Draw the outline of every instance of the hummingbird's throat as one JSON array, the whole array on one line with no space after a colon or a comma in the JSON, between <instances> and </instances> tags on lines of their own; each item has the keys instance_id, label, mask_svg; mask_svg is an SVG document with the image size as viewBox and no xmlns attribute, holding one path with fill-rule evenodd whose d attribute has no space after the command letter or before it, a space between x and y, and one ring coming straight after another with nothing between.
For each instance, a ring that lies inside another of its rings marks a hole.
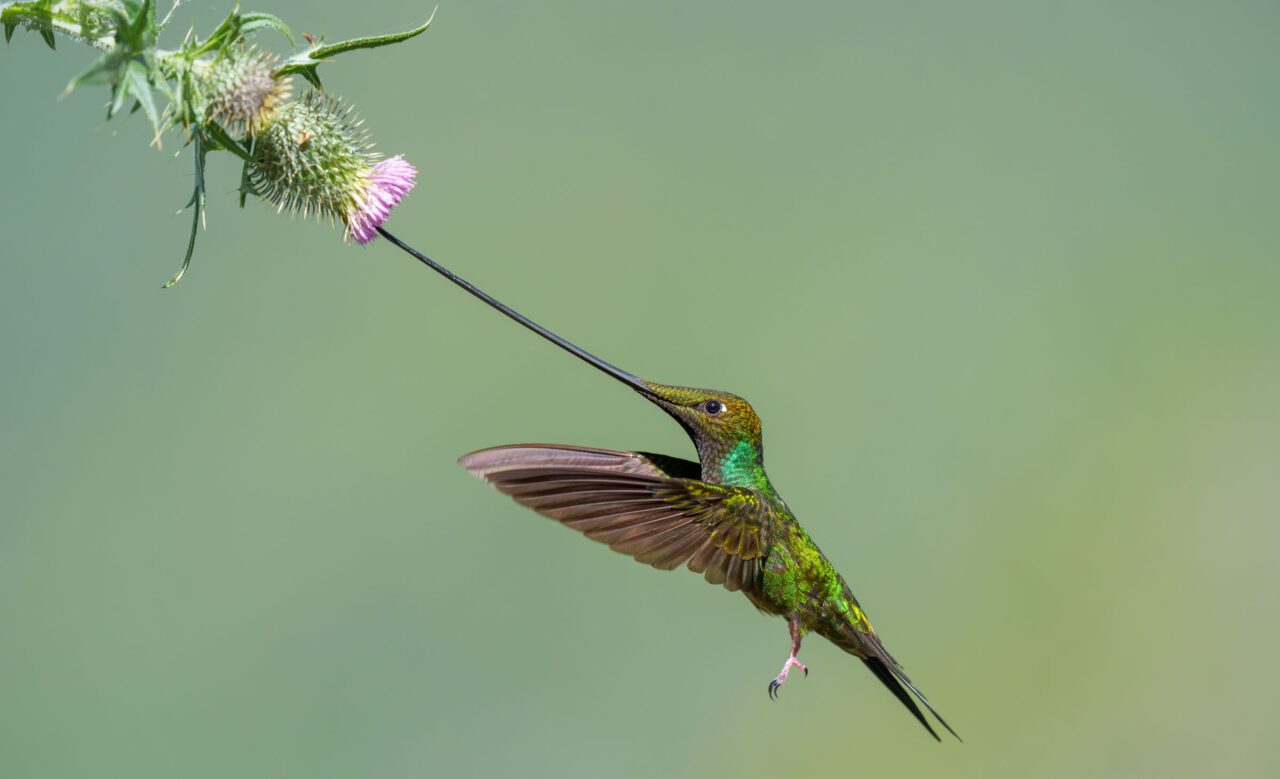
<instances>
[{"instance_id":1,"label":"hummingbird's throat","mask_svg":"<svg viewBox=\"0 0 1280 779\"><path fill-rule=\"evenodd\" d=\"M744 438L731 447L718 463L720 484L762 490L768 486L768 480L763 467L761 451L751 440Z\"/></svg>"}]
</instances>

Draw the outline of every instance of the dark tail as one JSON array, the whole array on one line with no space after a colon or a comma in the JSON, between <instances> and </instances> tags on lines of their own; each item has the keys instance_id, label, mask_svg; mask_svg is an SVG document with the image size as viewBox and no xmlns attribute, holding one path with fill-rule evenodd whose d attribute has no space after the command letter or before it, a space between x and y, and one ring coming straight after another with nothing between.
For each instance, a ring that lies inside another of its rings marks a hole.
<instances>
[{"instance_id":1,"label":"dark tail","mask_svg":"<svg viewBox=\"0 0 1280 779\"><path fill-rule=\"evenodd\" d=\"M958 740L963 741L909 679L877 638L873 636L863 636L863 646L868 648L873 652L873 656L864 658L864 662L872 672L914 716L936 740L941 740L917 704L915 698L935 717L940 724Z\"/></svg>"}]
</instances>

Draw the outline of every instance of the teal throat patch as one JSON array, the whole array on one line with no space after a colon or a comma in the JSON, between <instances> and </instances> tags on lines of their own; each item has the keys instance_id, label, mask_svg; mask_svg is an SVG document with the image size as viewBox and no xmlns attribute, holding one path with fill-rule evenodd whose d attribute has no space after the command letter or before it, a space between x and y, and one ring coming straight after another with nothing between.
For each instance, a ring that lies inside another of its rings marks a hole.
<instances>
[{"instance_id":1,"label":"teal throat patch","mask_svg":"<svg viewBox=\"0 0 1280 779\"><path fill-rule=\"evenodd\" d=\"M763 489L768 483L762 464L761 451L748 440L744 439L738 442L722 461L720 471L722 483L726 485L757 489Z\"/></svg>"}]
</instances>

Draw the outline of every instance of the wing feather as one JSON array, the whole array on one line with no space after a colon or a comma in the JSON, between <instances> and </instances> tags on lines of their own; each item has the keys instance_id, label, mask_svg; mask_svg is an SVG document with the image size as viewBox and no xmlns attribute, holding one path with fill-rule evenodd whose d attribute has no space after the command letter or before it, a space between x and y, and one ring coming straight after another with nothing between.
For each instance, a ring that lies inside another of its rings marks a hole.
<instances>
[{"instance_id":1,"label":"wing feather","mask_svg":"<svg viewBox=\"0 0 1280 779\"><path fill-rule=\"evenodd\" d=\"M732 591L755 585L767 547L771 514L768 504L756 493L745 489L712 484L689 477L698 472L698 464L659 455L551 445L516 445L481 450L460 458L461 465L520 503L642 562L667 571L685 565L713 584L722 584Z\"/></svg>"}]
</instances>

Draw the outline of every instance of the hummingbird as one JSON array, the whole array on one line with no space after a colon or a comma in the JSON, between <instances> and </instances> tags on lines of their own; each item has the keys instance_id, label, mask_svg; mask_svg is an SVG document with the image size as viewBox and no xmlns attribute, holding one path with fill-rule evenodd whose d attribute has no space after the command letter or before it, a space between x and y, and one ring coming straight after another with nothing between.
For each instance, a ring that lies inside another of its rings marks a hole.
<instances>
[{"instance_id":1,"label":"hummingbird","mask_svg":"<svg viewBox=\"0 0 1280 779\"><path fill-rule=\"evenodd\" d=\"M768 695L775 700L793 669L808 675L808 667L797 658L805 635L815 633L861 661L935 739L940 740L917 701L952 735L960 739L888 652L847 583L810 537L771 482L764 468L761 420L747 401L729 392L648 382L591 354L512 309L380 227L379 232L393 244L507 316L634 390L675 420L692 439L699 461L658 454L549 444L518 444L487 448L462 456L461 466L521 504L645 564L668 571L684 566L712 583L743 594L759 611L786 619L791 649L778 674L768 684Z\"/></svg>"}]
</instances>

